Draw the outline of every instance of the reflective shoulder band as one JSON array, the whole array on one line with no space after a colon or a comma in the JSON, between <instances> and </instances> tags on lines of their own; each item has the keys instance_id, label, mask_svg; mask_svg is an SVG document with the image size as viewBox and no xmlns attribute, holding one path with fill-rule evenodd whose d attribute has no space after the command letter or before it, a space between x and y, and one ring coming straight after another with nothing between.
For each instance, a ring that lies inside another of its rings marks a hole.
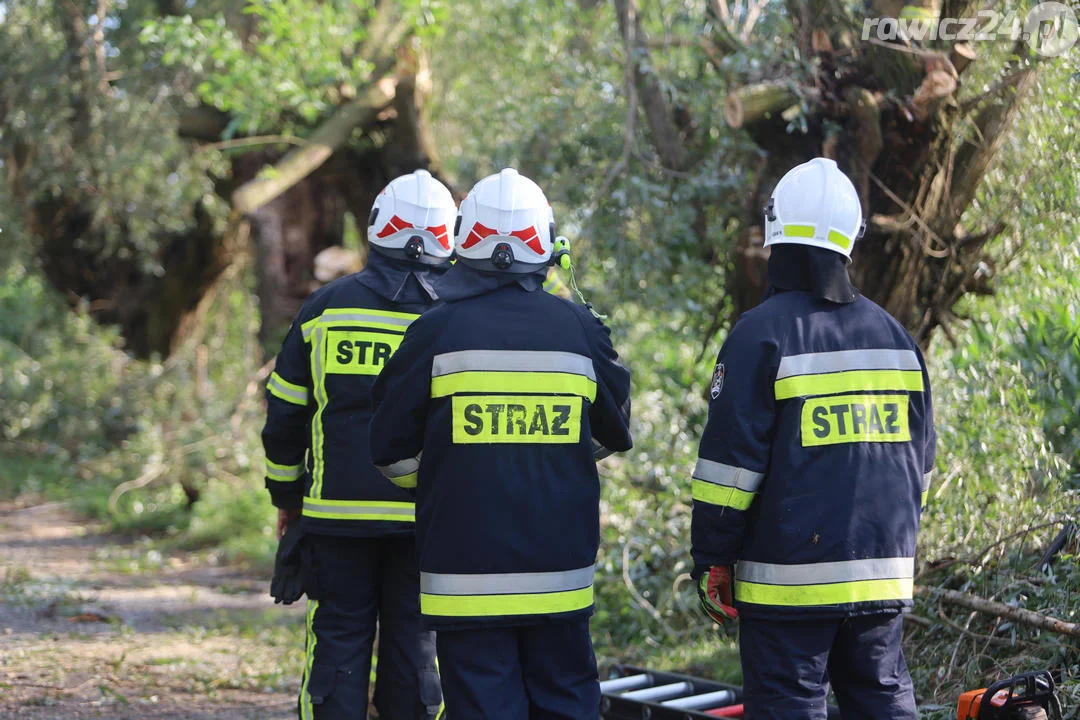
<instances>
[{"instance_id":1,"label":"reflective shoulder band","mask_svg":"<svg viewBox=\"0 0 1080 720\"><path fill-rule=\"evenodd\" d=\"M309 394L307 389L300 385L289 382L283 379L277 372L272 372L267 384L268 391L276 397L286 402L302 406L307 406L309 399Z\"/></svg>"},{"instance_id":2,"label":"reflective shoulder band","mask_svg":"<svg viewBox=\"0 0 1080 720\"><path fill-rule=\"evenodd\" d=\"M868 559L793 565L740 561L736 567L735 597L737 601L755 604L798 607L892 600L911 600L913 588L914 558L872 558Z\"/></svg>"},{"instance_id":3,"label":"reflective shoulder band","mask_svg":"<svg viewBox=\"0 0 1080 720\"><path fill-rule=\"evenodd\" d=\"M266 462L266 477L273 481L282 482L293 482L300 478L303 474L304 468L302 464L292 465L283 465L275 463L267 459Z\"/></svg>"},{"instance_id":4,"label":"reflective shoulder band","mask_svg":"<svg viewBox=\"0 0 1080 720\"><path fill-rule=\"evenodd\" d=\"M745 510L749 508L764 477L764 473L705 459L699 458L692 477L692 499L708 504L740 510Z\"/></svg>"},{"instance_id":5,"label":"reflective shoulder band","mask_svg":"<svg viewBox=\"0 0 1080 720\"><path fill-rule=\"evenodd\" d=\"M886 391L920 391L924 389L921 367L914 351L898 349L864 349L802 354L782 358L777 373L775 388L776 399L844 392L881 390Z\"/></svg>"},{"instance_id":6,"label":"reflective shoulder band","mask_svg":"<svg viewBox=\"0 0 1080 720\"><path fill-rule=\"evenodd\" d=\"M300 327L305 341L309 340L316 327L321 326L358 326L402 330L406 329L419 315L411 313L377 310L365 308L332 308L324 311L321 315L306 322Z\"/></svg>"},{"instance_id":7,"label":"reflective shoulder band","mask_svg":"<svg viewBox=\"0 0 1080 720\"><path fill-rule=\"evenodd\" d=\"M593 604L593 580L595 565L575 570L531 573L466 574L421 573L421 610L424 615L466 617L550 614L586 609Z\"/></svg>"},{"instance_id":8,"label":"reflective shoulder band","mask_svg":"<svg viewBox=\"0 0 1080 720\"><path fill-rule=\"evenodd\" d=\"M419 464L419 457L409 458L384 466L376 466L381 473L394 484L406 489L416 487Z\"/></svg>"}]
</instances>

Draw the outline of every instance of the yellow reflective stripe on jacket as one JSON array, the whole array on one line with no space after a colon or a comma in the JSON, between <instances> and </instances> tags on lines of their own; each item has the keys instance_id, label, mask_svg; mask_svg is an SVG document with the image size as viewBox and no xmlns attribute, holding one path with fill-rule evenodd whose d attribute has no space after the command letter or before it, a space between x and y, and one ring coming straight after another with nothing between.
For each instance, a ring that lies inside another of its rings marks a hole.
<instances>
[{"instance_id":1,"label":"yellow reflective stripe on jacket","mask_svg":"<svg viewBox=\"0 0 1080 720\"><path fill-rule=\"evenodd\" d=\"M590 607L593 602L593 580L596 566L564 571L525 573L453 574L422 572L420 580L421 590L421 612L426 615L465 617L513 615L530 615L568 612Z\"/></svg>"},{"instance_id":2,"label":"yellow reflective stripe on jacket","mask_svg":"<svg viewBox=\"0 0 1080 720\"><path fill-rule=\"evenodd\" d=\"M403 522L415 522L415 504L411 502L381 501L330 500L306 497L303 504L303 516L311 518L341 520L377 520Z\"/></svg>"},{"instance_id":3,"label":"yellow reflective stripe on jacket","mask_svg":"<svg viewBox=\"0 0 1080 720\"><path fill-rule=\"evenodd\" d=\"M914 559L905 557L894 558L870 558L857 560L799 564L780 564L740 561L736 566L735 598L741 602L781 606L804 606L831 605L875 601L912 599Z\"/></svg>"},{"instance_id":4,"label":"yellow reflective stripe on jacket","mask_svg":"<svg viewBox=\"0 0 1080 720\"><path fill-rule=\"evenodd\" d=\"M921 366L915 351L908 349L871 348L803 354L783 357L778 367L774 392L777 400L806 396L858 391L920 391L924 389Z\"/></svg>"},{"instance_id":5,"label":"yellow reflective stripe on jacket","mask_svg":"<svg viewBox=\"0 0 1080 720\"><path fill-rule=\"evenodd\" d=\"M729 465L699 457L692 476L692 496L694 500L717 506L728 507L738 510L745 510L749 508L766 474L735 466Z\"/></svg>"},{"instance_id":6,"label":"yellow reflective stripe on jacket","mask_svg":"<svg viewBox=\"0 0 1080 720\"><path fill-rule=\"evenodd\" d=\"M291 465L283 465L275 463L267 459L266 462L266 477L277 482L291 482L297 480L303 475L304 469L303 464Z\"/></svg>"},{"instance_id":7,"label":"yellow reflective stripe on jacket","mask_svg":"<svg viewBox=\"0 0 1080 720\"><path fill-rule=\"evenodd\" d=\"M926 506L930 486L933 472L932 471L924 474L922 478L921 491L921 502L922 508Z\"/></svg>"},{"instance_id":8,"label":"yellow reflective stripe on jacket","mask_svg":"<svg viewBox=\"0 0 1080 720\"><path fill-rule=\"evenodd\" d=\"M386 329L405 330L419 315L415 313L377 310L365 308L331 308L324 311L318 316L302 324L301 328L304 339L309 340L317 327L363 326Z\"/></svg>"},{"instance_id":9,"label":"yellow reflective stripe on jacket","mask_svg":"<svg viewBox=\"0 0 1080 720\"><path fill-rule=\"evenodd\" d=\"M923 377L921 371L879 370L860 370L827 374L794 376L775 381L775 399L781 400L799 397L858 391L909 391L920 392L924 390Z\"/></svg>"},{"instance_id":10,"label":"yellow reflective stripe on jacket","mask_svg":"<svg viewBox=\"0 0 1080 720\"><path fill-rule=\"evenodd\" d=\"M324 436L322 424L322 419L328 400L325 383L326 379L324 369L325 345L326 329L321 327L316 327L312 339L311 355L312 371L314 382L314 392L317 408L312 419L312 441L311 446L312 468L312 484L310 492L313 498L320 498L325 468L324 463Z\"/></svg>"},{"instance_id":11,"label":"yellow reflective stripe on jacket","mask_svg":"<svg viewBox=\"0 0 1080 720\"><path fill-rule=\"evenodd\" d=\"M554 372L505 372L473 371L433 377L431 383L431 397L435 398L448 396L460 393L500 393L513 394L531 393L579 395L594 402L597 390L596 382L582 375Z\"/></svg>"},{"instance_id":12,"label":"yellow reflective stripe on jacket","mask_svg":"<svg viewBox=\"0 0 1080 720\"><path fill-rule=\"evenodd\" d=\"M757 493L743 491L733 487L728 487L717 485L698 479L692 479L692 496L694 500L721 507L728 507L738 510L745 510L750 507Z\"/></svg>"},{"instance_id":13,"label":"yellow reflective stripe on jacket","mask_svg":"<svg viewBox=\"0 0 1080 720\"><path fill-rule=\"evenodd\" d=\"M307 389L302 386L284 380L277 372L272 372L267 384L268 391L276 397L286 402L302 406L306 406L309 401L309 394Z\"/></svg>"},{"instance_id":14,"label":"yellow reflective stripe on jacket","mask_svg":"<svg viewBox=\"0 0 1080 720\"><path fill-rule=\"evenodd\" d=\"M586 609L593 604L594 593L592 586L578 590L553 593L527 594L446 596L421 593L420 597L421 613L428 616L473 617L513 615L531 615L557 613Z\"/></svg>"},{"instance_id":15,"label":"yellow reflective stripe on jacket","mask_svg":"<svg viewBox=\"0 0 1080 720\"><path fill-rule=\"evenodd\" d=\"M573 352L555 351L466 350L440 354L434 357L432 367L431 397L444 397L459 393L496 393L517 394L530 393L579 395L593 401L596 395L596 374L591 358Z\"/></svg>"},{"instance_id":16,"label":"yellow reflective stripe on jacket","mask_svg":"<svg viewBox=\"0 0 1080 720\"><path fill-rule=\"evenodd\" d=\"M751 583L735 580L735 600L745 603L778 606L798 607L832 605L865 602L897 600L911 600L913 591L913 579L898 579L870 580L827 584L792 586L780 586Z\"/></svg>"}]
</instances>

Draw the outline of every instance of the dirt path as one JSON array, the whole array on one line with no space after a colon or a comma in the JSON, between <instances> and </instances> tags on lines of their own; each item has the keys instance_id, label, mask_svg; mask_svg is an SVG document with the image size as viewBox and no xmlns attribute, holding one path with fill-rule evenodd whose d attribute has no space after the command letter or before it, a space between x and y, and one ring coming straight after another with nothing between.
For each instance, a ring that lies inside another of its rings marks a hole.
<instances>
[{"instance_id":1,"label":"dirt path","mask_svg":"<svg viewBox=\"0 0 1080 720\"><path fill-rule=\"evenodd\" d=\"M295 716L295 696L302 653L302 607L276 607L266 593L266 580L244 576L231 569L210 566L187 553L161 553L145 543L104 534L102 529L77 521L56 504L24 508L0 504L0 718L47 720L75 718L210 720L282 720Z\"/></svg>"}]
</instances>

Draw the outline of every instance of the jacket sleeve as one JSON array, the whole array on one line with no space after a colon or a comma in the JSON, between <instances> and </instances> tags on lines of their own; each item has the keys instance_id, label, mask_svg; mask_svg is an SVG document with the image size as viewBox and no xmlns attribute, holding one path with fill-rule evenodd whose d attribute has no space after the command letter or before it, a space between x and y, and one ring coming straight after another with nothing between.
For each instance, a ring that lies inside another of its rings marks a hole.
<instances>
[{"instance_id":1,"label":"jacket sleeve","mask_svg":"<svg viewBox=\"0 0 1080 720\"><path fill-rule=\"evenodd\" d=\"M314 407L308 345L304 341L301 325L302 313L291 325L266 386L267 408L267 420L262 432L262 438L266 460L266 486L276 507L292 509L302 506L304 491L305 461L310 439L310 426Z\"/></svg>"},{"instance_id":2,"label":"jacket sleeve","mask_svg":"<svg viewBox=\"0 0 1080 720\"><path fill-rule=\"evenodd\" d=\"M374 412L370 426L370 449L373 463L394 484L407 489L416 488L420 454L423 447L429 406L434 336L427 329L428 324L422 316L409 327L398 349L391 357L374 383L372 397Z\"/></svg>"},{"instance_id":3,"label":"jacket sleeve","mask_svg":"<svg viewBox=\"0 0 1080 720\"><path fill-rule=\"evenodd\" d=\"M597 387L596 399L590 407L589 418L592 434L594 455L598 460L615 452L623 452L632 449L632 438L629 425L631 412L630 383L630 372L620 361L611 341L609 328L594 317L584 319L586 330L590 332L591 354L596 375Z\"/></svg>"},{"instance_id":4,"label":"jacket sleeve","mask_svg":"<svg viewBox=\"0 0 1080 720\"><path fill-rule=\"evenodd\" d=\"M737 323L720 351L710 388L709 412L692 478L693 509L691 531L693 575L696 579L711 566L730 566L739 558L748 512L763 484L768 470L775 423L774 381L779 360L779 351L775 341L743 319Z\"/></svg>"}]
</instances>

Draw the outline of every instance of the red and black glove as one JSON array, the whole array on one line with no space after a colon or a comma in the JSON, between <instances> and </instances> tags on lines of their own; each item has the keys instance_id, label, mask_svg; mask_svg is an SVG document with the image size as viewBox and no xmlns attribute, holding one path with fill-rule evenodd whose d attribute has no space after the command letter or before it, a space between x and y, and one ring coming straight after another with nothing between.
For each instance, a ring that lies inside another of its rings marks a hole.
<instances>
[{"instance_id":1,"label":"red and black glove","mask_svg":"<svg viewBox=\"0 0 1080 720\"><path fill-rule=\"evenodd\" d=\"M697 590L702 609L716 624L723 625L729 620L738 619L738 613L733 604L731 568L726 566L713 566L699 578Z\"/></svg>"}]
</instances>

